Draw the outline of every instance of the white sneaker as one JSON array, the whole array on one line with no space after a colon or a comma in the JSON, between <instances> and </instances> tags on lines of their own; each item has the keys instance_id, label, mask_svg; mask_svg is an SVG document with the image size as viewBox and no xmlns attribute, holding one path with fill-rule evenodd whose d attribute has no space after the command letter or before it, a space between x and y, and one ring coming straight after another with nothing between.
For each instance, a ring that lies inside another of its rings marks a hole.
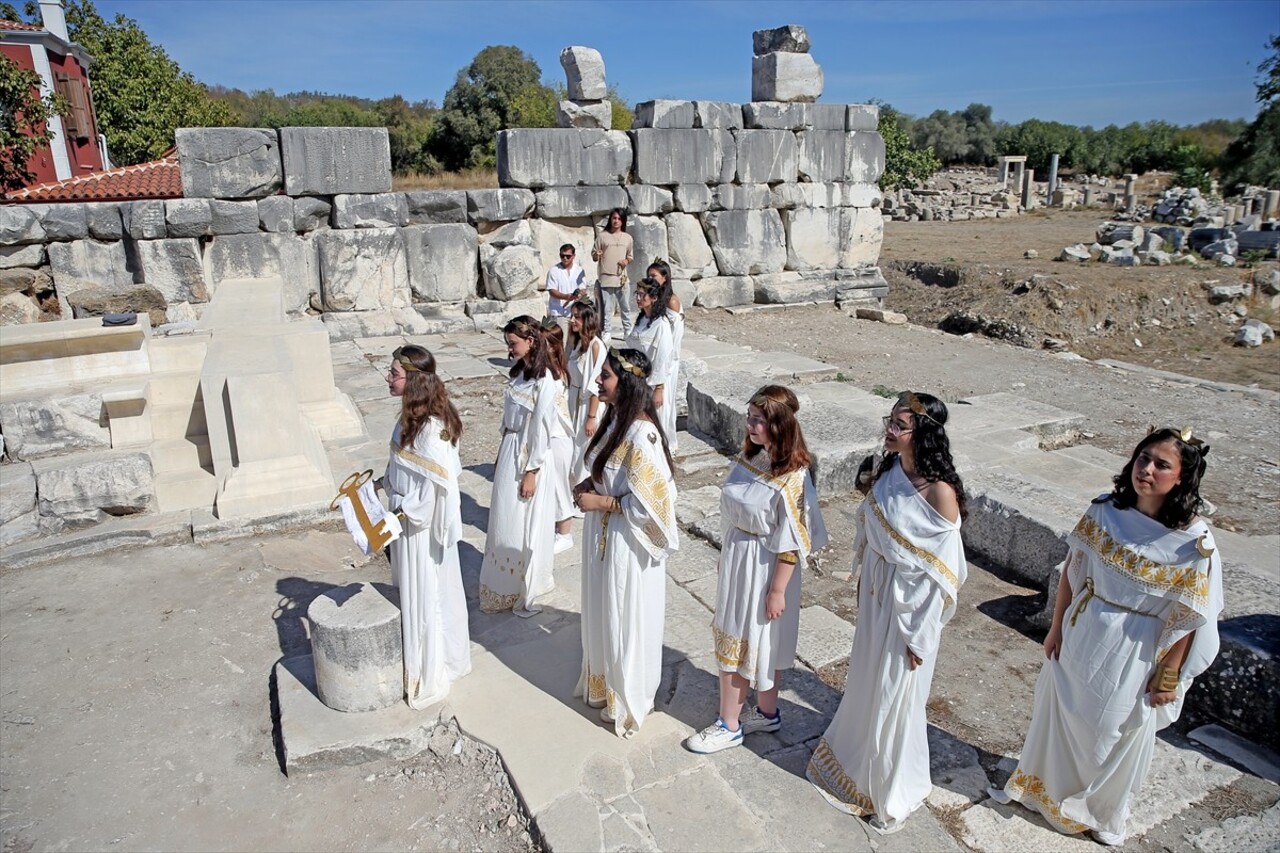
<instances>
[{"instance_id":1,"label":"white sneaker","mask_svg":"<svg viewBox=\"0 0 1280 853\"><path fill-rule=\"evenodd\" d=\"M692 752L702 754L707 754L742 745L743 741L743 730L731 731L726 727L722 720L718 718L716 722L691 736L684 741L685 747Z\"/></svg>"},{"instance_id":2,"label":"white sneaker","mask_svg":"<svg viewBox=\"0 0 1280 853\"><path fill-rule=\"evenodd\" d=\"M774 733L780 731L782 723L780 709L775 710L776 717L769 717L763 714L756 705L746 707L740 717L740 727L743 735L761 732Z\"/></svg>"},{"instance_id":3,"label":"white sneaker","mask_svg":"<svg viewBox=\"0 0 1280 853\"><path fill-rule=\"evenodd\" d=\"M555 536L553 553L558 554L572 549L574 544L574 539L572 534L564 534L556 533Z\"/></svg>"},{"instance_id":4,"label":"white sneaker","mask_svg":"<svg viewBox=\"0 0 1280 853\"><path fill-rule=\"evenodd\" d=\"M1099 843L1106 846L1122 846L1126 840L1126 835L1111 833L1096 829L1090 830L1090 835Z\"/></svg>"}]
</instances>

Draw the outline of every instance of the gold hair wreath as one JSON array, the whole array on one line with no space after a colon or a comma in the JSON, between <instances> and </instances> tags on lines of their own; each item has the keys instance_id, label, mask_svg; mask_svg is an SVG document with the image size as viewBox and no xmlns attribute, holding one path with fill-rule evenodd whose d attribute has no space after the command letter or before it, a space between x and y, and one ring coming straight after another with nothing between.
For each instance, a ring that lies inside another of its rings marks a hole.
<instances>
[{"instance_id":1,"label":"gold hair wreath","mask_svg":"<svg viewBox=\"0 0 1280 853\"><path fill-rule=\"evenodd\" d=\"M616 348L610 348L609 355L618 362L622 369L635 376L642 379L646 378L646 372L640 367L629 360Z\"/></svg>"},{"instance_id":2,"label":"gold hair wreath","mask_svg":"<svg viewBox=\"0 0 1280 853\"><path fill-rule=\"evenodd\" d=\"M942 428L942 424L928 414L926 407L920 399L911 391L902 391L898 397L898 402L904 405L914 414L922 417Z\"/></svg>"},{"instance_id":3,"label":"gold hair wreath","mask_svg":"<svg viewBox=\"0 0 1280 853\"><path fill-rule=\"evenodd\" d=\"M1170 431L1175 433L1180 440L1186 445L1200 449L1202 456L1208 452L1208 445L1205 445L1202 439L1193 435L1193 430L1191 426L1187 425L1179 429L1169 428ZM1154 425L1150 425L1147 434L1151 435L1159 429Z\"/></svg>"},{"instance_id":4,"label":"gold hair wreath","mask_svg":"<svg viewBox=\"0 0 1280 853\"><path fill-rule=\"evenodd\" d=\"M406 372L422 372L402 351L403 348L398 348L392 352L392 358L398 362Z\"/></svg>"}]
</instances>

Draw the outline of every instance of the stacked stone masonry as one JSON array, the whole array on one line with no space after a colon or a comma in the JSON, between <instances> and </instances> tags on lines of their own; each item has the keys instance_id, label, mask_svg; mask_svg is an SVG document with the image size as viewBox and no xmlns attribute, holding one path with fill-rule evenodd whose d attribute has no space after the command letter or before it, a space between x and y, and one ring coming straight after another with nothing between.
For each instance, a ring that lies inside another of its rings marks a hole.
<instances>
[{"instance_id":1,"label":"stacked stone masonry","mask_svg":"<svg viewBox=\"0 0 1280 853\"><path fill-rule=\"evenodd\" d=\"M878 182L885 164L876 106L771 102L654 101L639 105L634 129L627 132L588 127L508 130L497 136L500 189L392 192L388 137L384 128L183 129L176 136L186 198L162 200L0 206L0 295L26 303L0 315L7 324L40 318L39 300L55 295L63 319L129 309L149 313L154 324L198 320L222 280L279 276L285 280L286 309L291 315L320 314L333 339L398 332L427 333L499 322L516 313L542 313L545 276L563 242L574 243L584 260L608 210L623 207L636 245L631 280L638 280L653 257L668 257L686 300L709 308L761 301L845 300L875 302L888 292L877 265L883 233ZM591 94L591 62L579 57L575 64Z\"/></svg>"}]
</instances>

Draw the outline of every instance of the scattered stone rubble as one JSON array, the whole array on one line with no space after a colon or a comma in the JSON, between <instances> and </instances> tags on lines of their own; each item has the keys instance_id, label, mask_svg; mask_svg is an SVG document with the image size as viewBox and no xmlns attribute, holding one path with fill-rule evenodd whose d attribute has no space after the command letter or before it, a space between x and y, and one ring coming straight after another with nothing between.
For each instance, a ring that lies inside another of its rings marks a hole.
<instances>
[{"instance_id":1,"label":"scattered stone rubble","mask_svg":"<svg viewBox=\"0 0 1280 853\"><path fill-rule=\"evenodd\" d=\"M1264 222L1259 214L1241 217L1228 228L1221 225L1231 217L1210 213L1207 204L1193 222L1203 224L1188 229L1175 225L1164 225L1146 228L1131 221L1107 221L1098 226L1095 242L1087 247L1082 243L1064 247L1058 260L1076 262L1098 261L1122 266L1163 265L1174 263L1197 264L1197 258L1213 261L1221 266L1235 266L1242 252L1251 252L1258 258L1275 258L1280 247L1280 223L1274 220ZM1188 197L1195 201L1203 201L1198 195Z\"/></svg>"},{"instance_id":2,"label":"scattered stone rubble","mask_svg":"<svg viewBox=\"0 0 1280 853\"><path fill-rule=\"evenodd\" d=\"M1004 218L1018 214L1022 206L1020 195L1006 187L992 169L954 168L936 173L917 188L897 190L886 194L880 210L885 216L896 221L957 221L990 218ZM1033 195L1038 193L1042 196L1047 186L1033 182Z\"/></svg>"}]
</instances>

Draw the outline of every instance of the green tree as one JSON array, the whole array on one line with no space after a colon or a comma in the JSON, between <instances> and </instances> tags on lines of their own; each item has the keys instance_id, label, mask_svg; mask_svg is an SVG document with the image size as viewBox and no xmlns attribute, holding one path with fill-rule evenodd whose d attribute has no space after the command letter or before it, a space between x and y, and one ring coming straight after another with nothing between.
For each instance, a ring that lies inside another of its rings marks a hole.
<instances>
[{"instance_id":1,"label":"green tree","mask_svg":"<svg viewBox=\"0 0 1280 853\"><path fill-rule=\"evenodd\" d=\"M467 167L491 166L495 161L495 133L511 126L518 117L515 105L529 87L540 87L540 68L533 59L515 46L489 46L480 51L466 68L460 70L454 84L447 93L432 135L432 151L445 168L455 170Z\"/></svg>"},{"instance_id":2,"label":"green tree","mask_svg":"<svg viewBox=\"0 0 1280 853\"><path fill-rule=\"evenodd\" d=\"M91 70L95 108L100 130L105 134L111 159L116 165L127 165L155 159L174 145L174 130L180 127L224 126L234 124L236 117L225 104L210 97L205 87L178 66L160 46L153 44L135 21L119 13L110 23L97 12L91 0L66 0L66 19L71 40L82 45L95 60Z\"/></svg>"},{"instance_id":3,"label":"green tree","mask_svg":"<svg viewBox=\"0 0 1280 853\"><path fill-rule=\"evenodd\" d=\"M878 130L885 142L885 168L878 185L883 190L894 190L917 185L930 177L941 167L941 163L932 148L920 148L913 146L910 136L899 124L902 117L890 104L876 101L880 110Z\"/></svg>"},{"instance_id":4,"label":"green tree","mask_svg":"<svg viewBox=\"0 0 1280 853\"><path fill-rule=\"evenodd\" d=\"M23 69L6 57L0 55L0 191L18 190L31 183L35 176L27 169L30 158L38 148L49 143L53 135L48 123L50 118L65 111L66 105L58 95L42 96L40 92L41 77L34 71Z\"/></svg>"},{"instance_id":5,"label":"green tree","mask_svg":"<svg viewBox=\"0 0 1280 853\"><path fill-rule=\"evenodd\" d=\"M1224 152L1223 184L1229 190L1237 190L1249 184L1270 187L1280 186L1280 36L1272 36L1269 44L1272 53L1258 68L1261 78L1257 84L1257 100L1262 106L1256 119Z\"/></svg>"}]
</instances>

